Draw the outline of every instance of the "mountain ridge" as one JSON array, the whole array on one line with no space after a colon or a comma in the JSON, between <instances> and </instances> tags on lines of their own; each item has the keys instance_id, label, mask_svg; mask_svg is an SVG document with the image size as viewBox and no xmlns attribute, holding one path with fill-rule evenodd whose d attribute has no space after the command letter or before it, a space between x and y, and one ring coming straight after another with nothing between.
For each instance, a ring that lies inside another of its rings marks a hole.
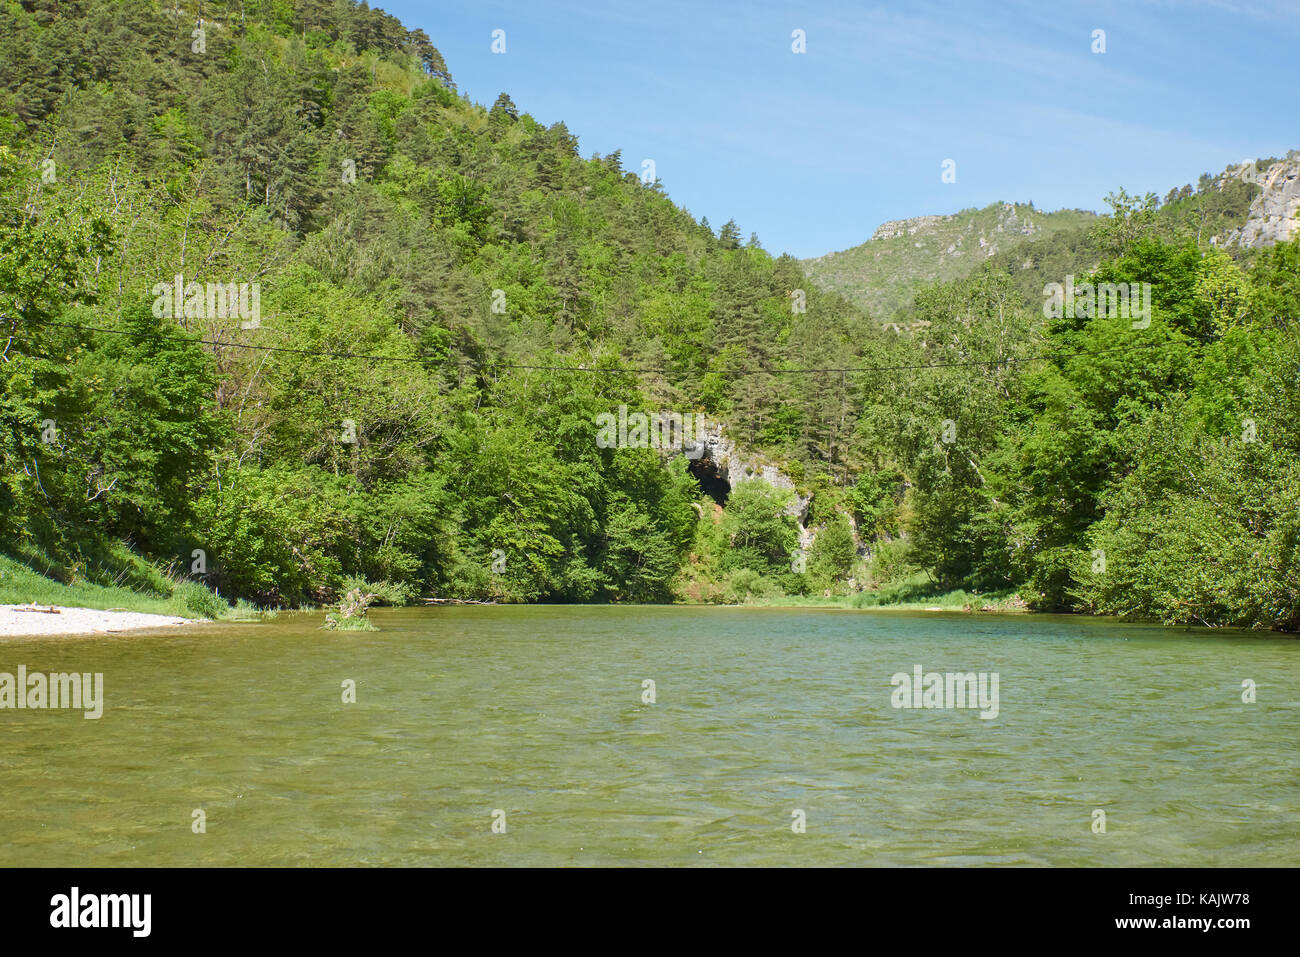
<instances>
[{"instance_id":1,"label":"mountain ridge","mask_svg":"<svg viewBox=\"0 0 1300 957\"><path fill-rule=\"evenodd\" d=\"M1065 209L1049 212L1039 210L1031 204L999 202L980 208L967 208L951 214L925 215L884 222L877 227L869 240L853 248L799 261L806 274L824 290L842 294L866 308L877 321L885 322L910 302L913 294L921 287L935 281L962 278L984 260L1035 237L1048 236L1096 219L1095 212Z\"/></svg>"},{"instance_id":2,"label":"mountain ridge","mask_svg":"<svg viewBox=\"0 0 1300 957\"><path fill-rule=\"evenodd\" d=\"M998 203L948 214L928 214L880 223L867 241L850 248L800 260L804 273L822 289L844 295L867 309L878 322L886 323L909 305L915 292L931 282L955 280L969 275L985 260L1013 262L1014 251L1024 248L1028 257L1018 265L1031 270L1039 256L1028 251L1058 238L1075 249L1087 249L1086 233L1100 218L1096 212L1078 209L1039 210L1031 203ZM1158 220L1164 218L1169 232L1194 232L1197 240L1242 255L1300 235L1300 151L1292 150L1284 157L1231 164L1217 175L1204 174L1196 186L1173 187L1162 201L1149 194ZM1202 216L1214 223L1208 237L1189 211L1189 205L1200 205ZM1085 255L1070 267L1086 272L1096 264Z\"/></svg>"}]
</instances>

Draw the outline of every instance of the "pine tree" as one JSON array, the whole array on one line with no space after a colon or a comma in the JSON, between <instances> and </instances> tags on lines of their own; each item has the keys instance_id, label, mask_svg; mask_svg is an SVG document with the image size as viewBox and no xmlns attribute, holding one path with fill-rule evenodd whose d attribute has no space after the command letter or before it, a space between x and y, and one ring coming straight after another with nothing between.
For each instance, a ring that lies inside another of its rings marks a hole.
<instances>
[{"instance_id":1,"label":"pine tree","mask_svg":"<svg viewBox=\"0 0 1300 957\"><path fill-rule=\"evenodd\" d=\"M518 120L519 114L517 108L507 93L501 92L497 98L488 115L493 123L512 123Z\"/></svg>"}]
</instances>

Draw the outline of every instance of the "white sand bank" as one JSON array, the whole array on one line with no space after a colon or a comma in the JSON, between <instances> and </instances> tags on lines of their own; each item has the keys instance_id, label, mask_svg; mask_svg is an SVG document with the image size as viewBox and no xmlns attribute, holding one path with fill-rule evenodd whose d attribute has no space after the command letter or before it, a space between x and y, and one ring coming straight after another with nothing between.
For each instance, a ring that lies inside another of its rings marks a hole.
<instances>
[{"instance_id":1,"label":"white sand bank","mask_svg":"<svg viewBox=\"0 0 1300 957\"><path fill-rule=\"evenodd\" d=\"M32 606L0 605L0 638L18 636L51 635L72 635L121 632L133 630L204 623L202 619L190 619L172 616L123 611L107 611L77 607L51 606L58 612L53 614L40 611L24 611L18 609Z\"/></svg>"}]
</instances>

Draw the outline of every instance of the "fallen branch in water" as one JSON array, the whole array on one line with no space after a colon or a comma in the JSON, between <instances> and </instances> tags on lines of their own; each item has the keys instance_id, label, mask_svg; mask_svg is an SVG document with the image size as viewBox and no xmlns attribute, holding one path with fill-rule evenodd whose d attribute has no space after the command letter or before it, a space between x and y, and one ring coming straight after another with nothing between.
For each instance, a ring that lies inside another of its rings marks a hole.
<instances>
[{"instance_id":1,"label":"fallen branch in water","mask_svg":"<svg viewBox=\"0 0 1300 957\"><path fill-rule=\"evenodd\" d=\"M492 605L499 604L494 600L478 600L426 597L421 600L427 604L463 604Z\"/></svg>"}]
</instances>

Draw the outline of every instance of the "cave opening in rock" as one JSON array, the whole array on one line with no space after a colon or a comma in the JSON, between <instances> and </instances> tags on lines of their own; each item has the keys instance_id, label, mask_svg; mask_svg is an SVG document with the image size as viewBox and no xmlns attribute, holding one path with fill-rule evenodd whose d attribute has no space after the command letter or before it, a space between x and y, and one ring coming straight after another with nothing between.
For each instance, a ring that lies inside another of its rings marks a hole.
<instances>
[{"instance_id":1,"label":"cave opening in rock","mask_svg":"<svg viewBox=\"0 0 1300 957\"><path fill-rule=\"evenodd\" d=\"M704 494L720 506L725 507L731 490L730 482L723 475L715 462L705 456L688 462L688 471L698 482Z\"/></svg>"}]
</instances>

